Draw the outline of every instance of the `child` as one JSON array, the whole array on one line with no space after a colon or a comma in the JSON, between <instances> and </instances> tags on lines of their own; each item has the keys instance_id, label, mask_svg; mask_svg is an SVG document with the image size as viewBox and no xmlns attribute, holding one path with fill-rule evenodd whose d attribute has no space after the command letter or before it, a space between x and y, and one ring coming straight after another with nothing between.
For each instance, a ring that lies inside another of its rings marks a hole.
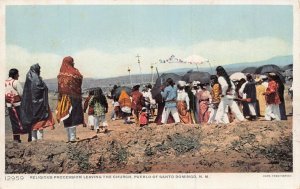
<instances>
[{"instance_id":1,"label":"child","mask_svg":"<svg viewBox=\"0 0 300 189\"><path fill-rule=\"evenodd\" d=\"M108 131L107 128L108 125L106 119L105 120L105 115L108 111L108 104L106 98L103 93L101 88L97 88L94 92L94 97L91 101L90 104L91 108L92 106L94 110L93 116L94 114L94 124L97 133L100 133L99 123L102 122L102 124L101 128L103 128L105 133L106 132Z\"/></svg>"},{"instance_id":2,"label":"child","mask_svg":"<svg viewBox=\"0 0 300 189\"><path fill-rule=\"evenodd\" d=\"M92 100L94 96L94 92L92 89L90 92L89 90L89 95L86 99L84 103L84 113L87 113L88 117L88 125L92 131L93 129L94 131L94 115L93 117L94 112L93 107L92 107L89 105Z\"/></svg>"},{"instance_id":3,"label":"child","mask_svg":"<svg viewBox=\"0 0 300 189\"><path fill-rule=\"evenodd\" d=\"M148 119L149 117L147 112L147 108L145 107L143 107L140 113L139 119L140 127L147 126L148 124Z\"/></svg>"}]
</instances>

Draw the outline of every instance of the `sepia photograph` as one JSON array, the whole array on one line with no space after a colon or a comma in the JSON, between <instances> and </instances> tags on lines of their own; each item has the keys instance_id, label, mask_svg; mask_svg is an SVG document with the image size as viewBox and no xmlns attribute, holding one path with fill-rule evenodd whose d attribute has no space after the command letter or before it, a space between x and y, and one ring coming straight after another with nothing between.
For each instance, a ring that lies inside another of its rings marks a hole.
<instances>
[{"instance_id":1,"label":"sepia photograph","mask_svg":"<svg viewBox=\"0 0 300 189\"><path fill-rule=\"evenodd\" d=\"M1 1L1 72L3 83L1 91L1 178L0 188L51 188L55 186L65 188L116 188L170 188L286 188L299 189L299 130L297 126L299 111L295 105L299 102L298 92L293 94L294 85L299 86L297 72L300 59L300 12L299 0L267 1L142 1L15 1Z\"/></svg>"}]
</instances>

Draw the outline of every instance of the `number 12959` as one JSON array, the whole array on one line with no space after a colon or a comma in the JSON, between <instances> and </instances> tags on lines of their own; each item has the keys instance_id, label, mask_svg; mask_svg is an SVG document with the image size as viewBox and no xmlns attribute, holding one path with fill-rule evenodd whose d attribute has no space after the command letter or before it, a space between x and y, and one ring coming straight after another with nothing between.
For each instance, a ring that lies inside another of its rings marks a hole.
<instances>
[{"instance_id":1,"label":"number 12959","mask_svg":"<svg viewBox=\"0 0 300 189\"><path fill-rule=\"evenodd\" d=\"M5 181L17 181L24 180L24 176L5 176Z\"/></svg>"}]
</instances>

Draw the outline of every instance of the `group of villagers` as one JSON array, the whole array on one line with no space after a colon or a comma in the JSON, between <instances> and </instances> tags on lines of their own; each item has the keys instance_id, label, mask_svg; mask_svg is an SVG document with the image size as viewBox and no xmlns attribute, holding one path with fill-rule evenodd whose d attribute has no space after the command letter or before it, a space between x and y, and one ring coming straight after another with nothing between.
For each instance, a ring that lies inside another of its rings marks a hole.
<instances>
[{"instance_id":1,"label":"group of villagers","mask_svg":"<svg viewBox=\"0 0 300 189\"><path fill-rule=\"evenodd\" d=\"M122 89L118 95L116 85L111 92L111 97L113 100L113 108L111 118L113 120L120 118L124 119L124 124L132 124L131 117L134 117L134 121L135 125L143 127L149 125L150 118L155 118L153 122L159 125L170 123L180 124L227 124L236 119L237 121L256 120L258 116L264 116L264 120L286 120L285 104L283 92L284 92L284 86L277 74L269 73L267 77L261 76L255 79L248 73L247 80L235 82L231 81L226 71L221 65L216 68L216 75L211 75L211 83L202 83L195 81L190 84L180 80L177 85L171 78L167 79L165 85L159 86L159 93L153 97L152 92L155 89L149 84L140 91L140 85L134 86L130 92ZM18 70L14 68L9 70L9 77L5 82L5 99L12 127L14 141L20 143L20 134L28 134L28 142L44 139L44 129L48 127L54 129L55 122L49 105L48 96L48 89L41 76L41 68L38 64L34 64L30 68L27 74L25 83L23 88L18 80L19 74ZM87 126L84 117L84 113L88 114L87 125L98 133L103 129L106 133L108 127L106 114L108 113L108 102L101 88L95 88L89 92L89 95L83 103L81 89L83 78L79 70L74 67L74 61L72 57L68 56L63 59L59 73L57 77L58 81L58 100L55 112L56 119L59 124L62 122L66 130L68 142L75 142L79 140L76 134L76 127L80 125Z\"/></svg>"}]
</instances>

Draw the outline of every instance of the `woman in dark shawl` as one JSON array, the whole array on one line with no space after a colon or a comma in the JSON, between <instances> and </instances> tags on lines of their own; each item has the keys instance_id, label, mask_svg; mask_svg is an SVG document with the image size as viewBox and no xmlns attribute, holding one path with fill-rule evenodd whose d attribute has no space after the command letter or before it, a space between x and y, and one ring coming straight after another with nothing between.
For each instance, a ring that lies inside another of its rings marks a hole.
<instances>
[{"instance_id":1,"label":"woman in dark shawl","mask_svg":"<svg viewBox=\"0 0 300 189\"><path fill-rule=\"evenodd\" d=\"M74 66L74 61L72 57L69 56L64 58L61 66L60 71L57 77L58 79L58 89L59 97L56 116L58 122L63 121L65 127L67 131L68 138L68 142L76 142L76 126L80 125L84 123L84 118L82 105L81 88L83 77L78 70Z\"/></svg>"},{"instance_id":2,"label":"woman in dark shawl","mask_svg":"<svg viewBox=\"0 0 300 189\"><path fill-rule=\"evenodd\" d=\"M50 110L48 98L48 89L46 85L40 76L40 68L39 64L35 64L30 67L28 74L27 72L23 93L21 104L21 120L23 125L27 127L32 134L32 140L43 139L43 129L49 126L53 128L55 123Z\"/></svg>"},{"instance_id":3,"label":"woman in dark shawl","mask_svg":"<svg viewBox=\"0 0 300 189\"><path fill-rule=\"evenodd\" d=\"M287 120L286 112L285 103L284 93L285 87L282 81L278 75L276 73L275 80L278 84L278 93L280 100L281 103L279 105L280 116L281 120Z\"/></svg>"}]
</instances>

